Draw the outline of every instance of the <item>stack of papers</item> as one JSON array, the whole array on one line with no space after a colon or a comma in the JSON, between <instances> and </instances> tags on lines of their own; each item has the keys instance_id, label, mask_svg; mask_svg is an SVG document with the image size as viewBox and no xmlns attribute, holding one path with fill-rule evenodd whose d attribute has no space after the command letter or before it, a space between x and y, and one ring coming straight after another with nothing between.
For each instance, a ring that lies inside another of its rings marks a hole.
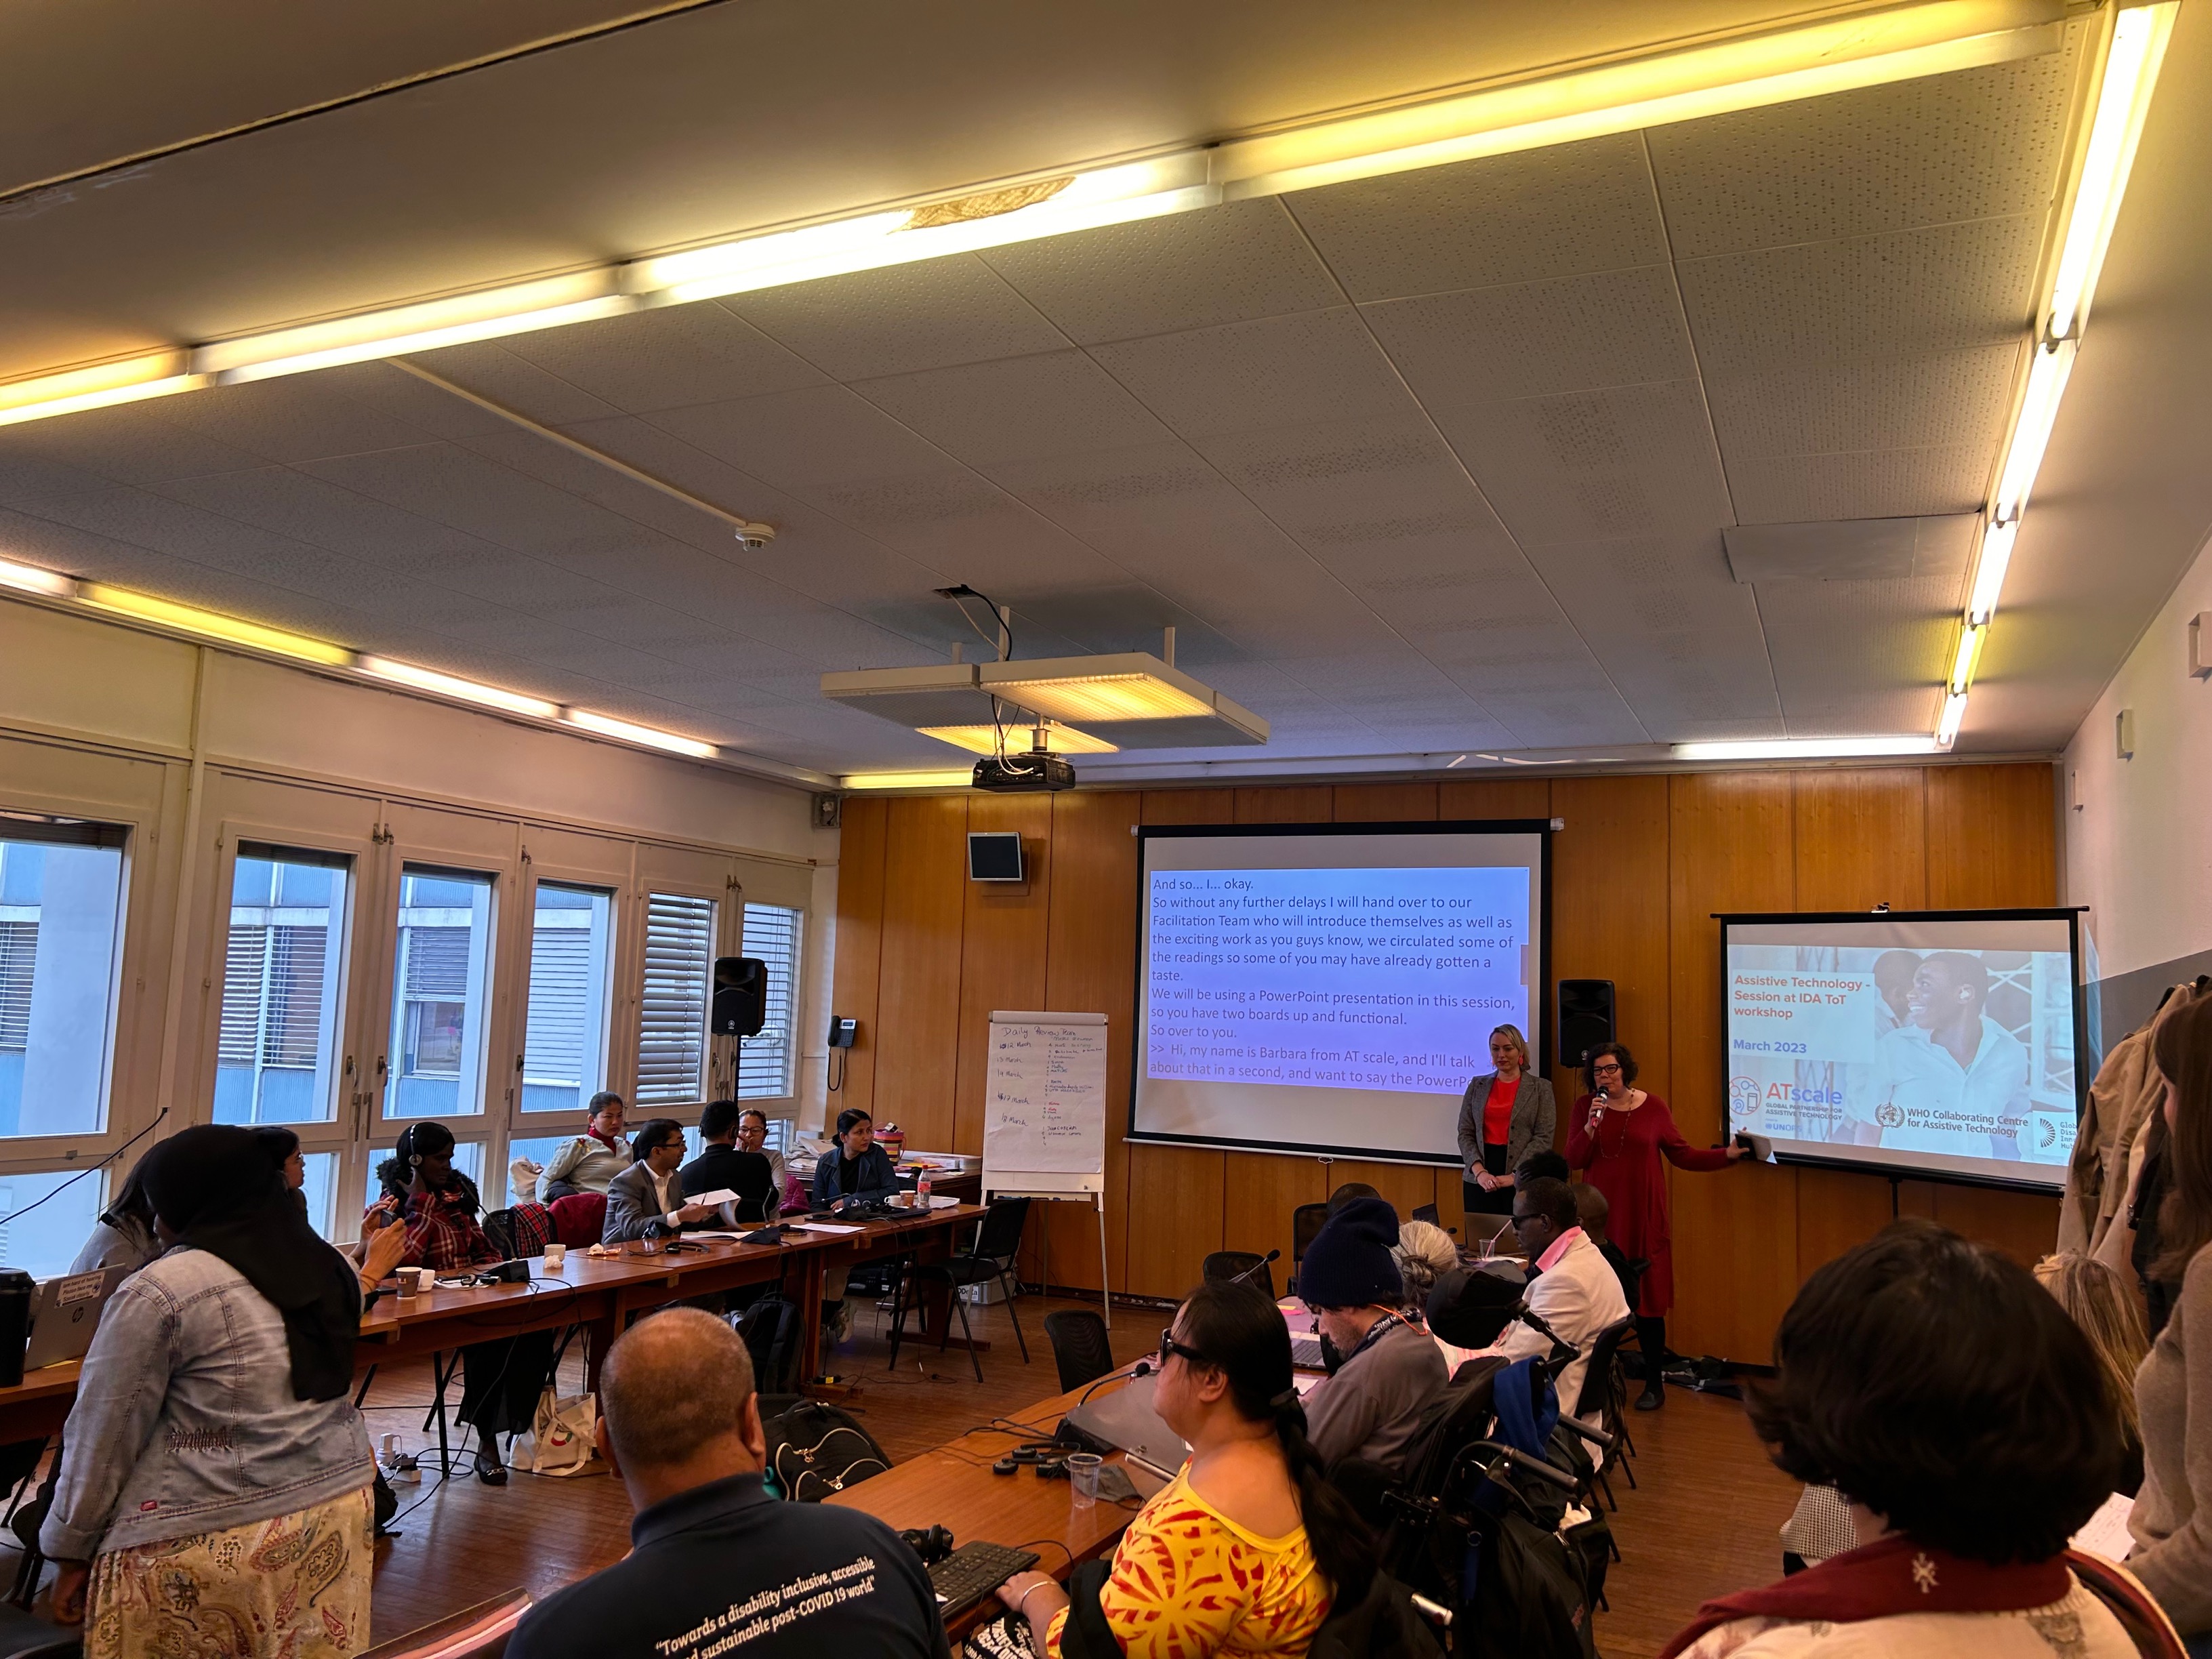
<instances>
[{"instance_id":1,"label":"stack of papers","mask_svg":"<svg viewBox=\"0 0 2212 1659\"><path fill-rule=\"evenodd\" d=\"M2128 1524L2134 1500L2117 1492L2110 1496L2070 1541L2073 1547L2114 1561L2124 1561L2132 1547L2132 1537Z\"/></svg>"}]
</instances>

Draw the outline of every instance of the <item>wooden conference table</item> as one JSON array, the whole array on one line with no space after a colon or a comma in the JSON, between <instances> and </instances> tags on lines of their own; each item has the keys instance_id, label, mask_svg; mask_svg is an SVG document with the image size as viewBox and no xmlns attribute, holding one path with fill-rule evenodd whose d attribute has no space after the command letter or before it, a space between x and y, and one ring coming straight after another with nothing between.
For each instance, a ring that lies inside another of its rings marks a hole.
<instances>
[{"instance_id":1,"label":"wooden conference table","mask_svg":"<svg viewBox=\"0 0 2212 1659\"><path fill-rule=\"evenodd\" d=\"M775 1247L703 1240L697 1249L647 1255L635 1243L604 1257L571 1249L560 1271L549 1273L542 1256L532 1260L532 1283L433 1291L417 1297L399 1298L387 1292L363 1319L356 1352L357 1368L441 1352L507 1335L582 1325L587 1335L587 1375L595 1385L598 1365L632 1314L675 1301L781 1280L800 1309L804 1346L799 1373L804 1378L817 1375L823 1281L829 1272L900 1254L933 1261L951 1255L954 1234L985 1213L979 1206L962 1205L860 1225L857 1232L793 1232ZM0 1389L0 1443L53 1433L63 1425L76 1395L82 1365L75 1361L28 1373L20 1385Z\"/></svg>"},{"instance_id":2,"label":"wooden conference table","mask_svg":"<svg viewBox=\"0 0 2212 1659\"><path fill-rule=\"evenodd\" d=\"M1012 1422L1029 1428L980 1428L823 1500L875 1516L896 1529L947 1526L959 1543L982 1541L1030 1548L1040 1555L1037 1568L1064 1582L1076 1564L1110 1552L1138 1508L1167 1483L1117 1451L1104 1459L1109 1467L1123 1467L1141 1502L1079 1501L1067 1480L1039 1479L1033 1466L1021 1466L1012 1476L994 1474L992 1464L1024 1442L1048 1440L1061 1419L1089 1390L1096 1398L1127 1383L1122 1379L1038 1401ZM994 1596L947 1620L948 1633L956 1643L1005 1610Z\"/></svg>"}]
</instances>

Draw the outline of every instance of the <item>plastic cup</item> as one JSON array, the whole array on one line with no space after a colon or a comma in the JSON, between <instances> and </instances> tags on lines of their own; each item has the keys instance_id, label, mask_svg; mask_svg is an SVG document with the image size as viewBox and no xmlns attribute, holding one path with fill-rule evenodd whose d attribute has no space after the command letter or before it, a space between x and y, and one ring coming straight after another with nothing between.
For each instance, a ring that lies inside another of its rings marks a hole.
<instances>
[{"instance_id":1,"label":"plastic cup","mask_svg":"<svg viewBox=\"0 0 2212 1659\"><path fill-rule=\"evenodd\" d=\"M1093 1503L1098 1498L1103 1458L1098 1455L1085 1453L1073 1453L1066 1460L1072 1489L1075 1500L1080 1503Z\"/></svg>"},{"instance_id":2,"label":"plastic cup","mask_svg":"<svg viewBox=\"0 0 2212 1659\"><path fill-rule=\"evenodd\" d=\"M544 1247L544 1256L545 1268L550 1273L562 1272L565 1267L566 1246L558 1243L550 1243Z\"/></svg>"}]
</instances>

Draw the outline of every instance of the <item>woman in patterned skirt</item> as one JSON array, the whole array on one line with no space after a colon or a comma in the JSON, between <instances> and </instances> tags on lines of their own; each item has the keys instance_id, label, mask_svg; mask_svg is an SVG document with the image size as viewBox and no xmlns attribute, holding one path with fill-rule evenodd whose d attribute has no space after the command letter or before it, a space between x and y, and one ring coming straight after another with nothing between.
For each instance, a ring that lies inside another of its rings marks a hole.
<instances>
[{"instance_id":1,"label":"woman in patterned skirt","mask_svg":"<svg viewBox=\"0 0 2212 1659\"><path fill-rule=\"evenodd\" d=\"M1162 1339L1155 1403L1164 1421L1191 1445L1191 1460L1129 1524L1097 1599L1106 1630L1127 1659L1207 1659L1208 1656L1303 1656L1334 1605L1362 1602L1376 1573L1376 1544L1345 1497L1328 1483L1304 1433L1303 1409L1293 1388L1288 1326L1271 1300L1249 1285L1209 1284L1194 1293ZM1000 1588L1000 1597L1027 1621L1035 1651L1060 1659L1070 1601L1049 1575L1025 1571Z\"/></svg>"},{"instance_id":2,"label":"woman in patterned skirt","mask_svg":"<svg viewBox=\"0 0 2212 1659\"><path fill-rule=\"evenodd\" d=\"M108 1303L86 1359L41 1547L59 1568L52 1600L58 1620L83 1623L86 1659L143 1659L188 1653L202 1659L283 1654L289 1659L337 1659L368 1645L374 1462L368 1437L349 1397L363 1296L392 1266L399 1240L376 1249L359 1272L318 1235L250 1129L214 1125L191 1127L155 1147L140 1167L165 1253L126 1281Z\"/></svg>"}]
</instances>

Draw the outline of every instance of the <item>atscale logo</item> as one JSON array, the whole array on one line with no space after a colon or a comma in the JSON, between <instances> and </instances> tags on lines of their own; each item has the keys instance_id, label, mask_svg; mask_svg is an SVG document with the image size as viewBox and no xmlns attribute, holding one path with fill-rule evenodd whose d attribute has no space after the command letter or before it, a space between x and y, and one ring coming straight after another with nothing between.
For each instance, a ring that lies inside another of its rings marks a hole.
<instances>
[{"instance_id":1,"label":"atscale logo","mask_svg":"<svg viewBox=\"0 0 2212 1659\"><path fill-rule=\"evenodd\" d=\"M1761 1107L1761 1086L1757 1079L1739 1076L1731 1079L1729 1096L1731 1123L1742 1123L1758 1120Z\"/></svg>"}]
</instances>

